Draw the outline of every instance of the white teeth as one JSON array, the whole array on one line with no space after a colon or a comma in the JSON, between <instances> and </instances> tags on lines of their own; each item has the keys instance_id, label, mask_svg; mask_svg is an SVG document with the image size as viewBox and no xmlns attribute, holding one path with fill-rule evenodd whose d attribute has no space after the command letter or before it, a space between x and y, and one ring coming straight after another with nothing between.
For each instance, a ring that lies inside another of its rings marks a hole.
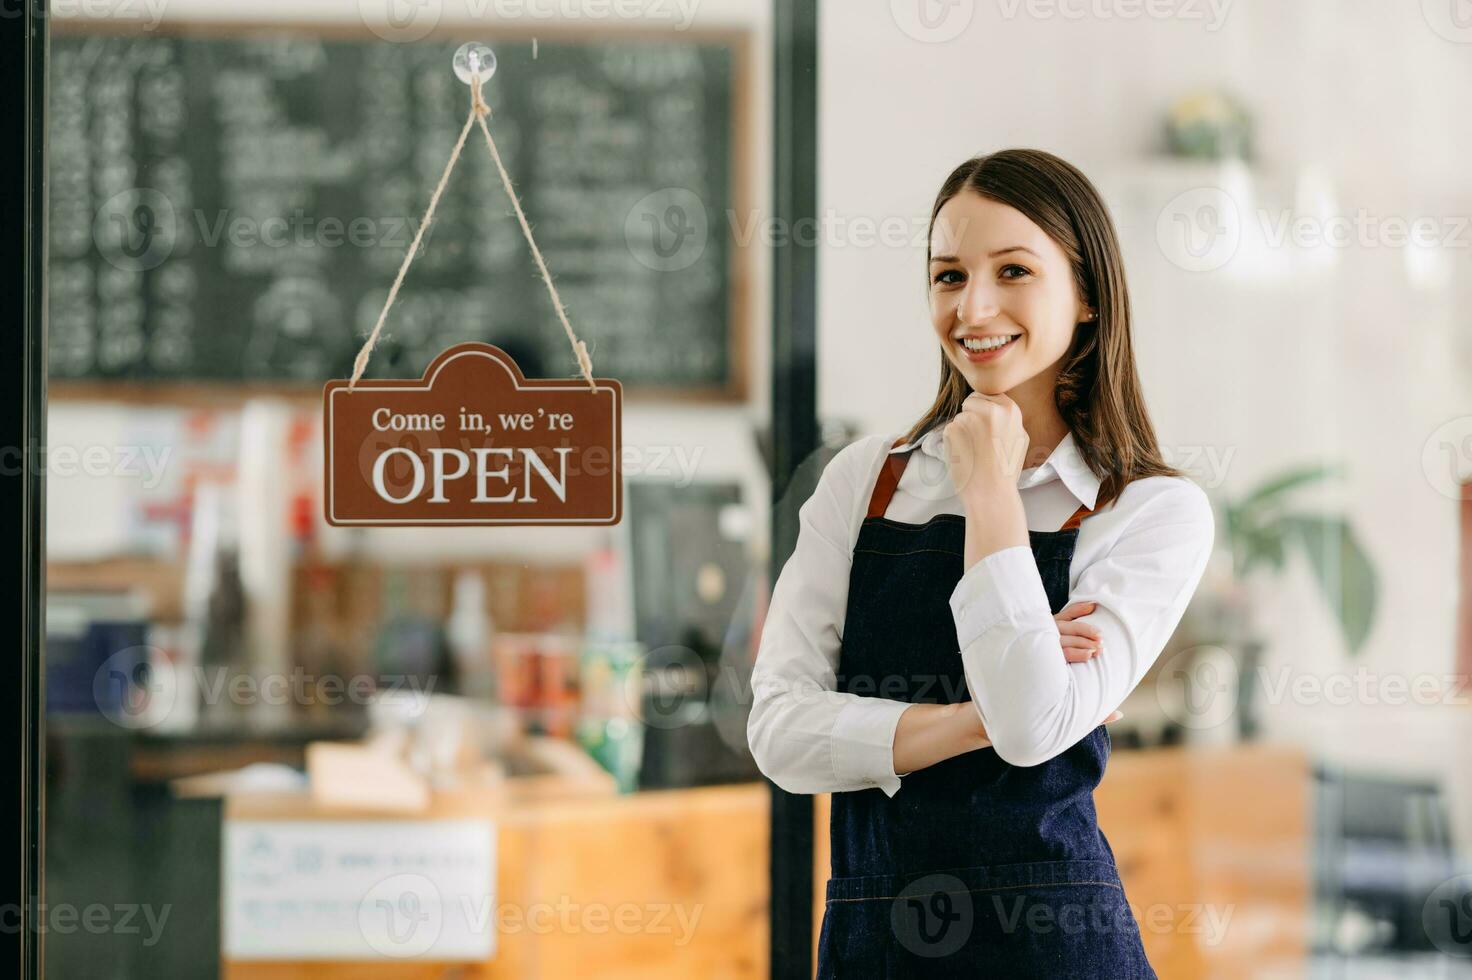
<instances>
[{"instance_id":1,"label":"white teeth","mask_svg":"<svg viewBox=\"0 0 1472 980\"><path fill-rule=\"evenodd\" d=\"M1018 335L1011 336L1013 337L980 339L976 338L965 338L962 342L967 349L973 351L982 351L996 349L1008 343Z\"/></svg>"}]
</instances>

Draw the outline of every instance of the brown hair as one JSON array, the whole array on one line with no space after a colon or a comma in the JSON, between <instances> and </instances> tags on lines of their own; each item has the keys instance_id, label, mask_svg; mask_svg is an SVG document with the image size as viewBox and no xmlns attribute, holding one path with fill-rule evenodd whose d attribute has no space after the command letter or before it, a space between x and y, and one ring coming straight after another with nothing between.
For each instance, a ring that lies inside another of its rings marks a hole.
<instances>
[{"instance_id":1,"label":"brown hair","mask_svg":"<svg viewBox=\"0 0 1472 980\"><path fill-rule=\"evenodd\" d=\"M941 187L931 213L930 230L944 204L963 191L972 191L1014 208L1032 220L1057 243L1070 262L1082 298L1099 316L1079 326L1056 381L1055 404L1073 434L1082 458L1102 483L1096 509L1117 497L1124 486L1141 477L1185 475L1163 461L1141 392L1132 349L1128 294L1116 232L1103 201L1090 181L1071 164L1047 152L1031 149L1009 149L970 159L953 170ZM904 437L908 443L955 417L972 387L941 350L942 377L934 403ZM927 241L926 267L928 288L931 251Z\"/></svg>"}]
</instances>

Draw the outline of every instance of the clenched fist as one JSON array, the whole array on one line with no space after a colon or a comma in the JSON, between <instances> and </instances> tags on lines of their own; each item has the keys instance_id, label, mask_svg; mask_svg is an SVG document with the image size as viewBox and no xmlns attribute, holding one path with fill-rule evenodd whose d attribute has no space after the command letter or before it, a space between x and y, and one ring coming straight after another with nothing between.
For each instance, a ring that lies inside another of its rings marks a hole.
<instances>
[{"instance_id":1,"label":"clenched fist","mask_svg":"<svg viewBox=\"0 0 1472 980\"><path fill-rule=\"evenodd\" d=\"M963 403L961 409L943 430L952 481L958 494L966 504L980 503L1001 488L1015 487L1027 457L1029 442L1019 406L1005 394L989 395L974 391Z\"/></svg>"}]
</instances>

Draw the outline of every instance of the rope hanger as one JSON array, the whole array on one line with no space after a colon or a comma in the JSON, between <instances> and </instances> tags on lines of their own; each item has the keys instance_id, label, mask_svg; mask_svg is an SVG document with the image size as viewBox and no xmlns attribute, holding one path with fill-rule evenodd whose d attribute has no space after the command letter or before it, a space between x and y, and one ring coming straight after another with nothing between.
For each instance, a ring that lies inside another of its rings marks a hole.
<instances>
[{"instance_id":1,"label":"rope hanger","mask_svg":"<svg viewBox=\"0 0 1472 980\"><path fill-rule=\"evenodd\" d=\"M431 221L450 176L460 156L472 126L478 124L499 173L504 188L513 206L521 228L550 296L556 313L571 344L582 374L594 392L598 390L592 375L591 361L585 343L575 335L542 254L535 241L529 224L487 124L491 111L483 97L479 70L472 70L470 81L471 107L445 168L432 194L426 211L400 267L374 327L355 359L353 371L348 387L351 391L364 372L390 310L402 285L409 267L418 252L425 232Z\"/></svg>"}]
</instances>

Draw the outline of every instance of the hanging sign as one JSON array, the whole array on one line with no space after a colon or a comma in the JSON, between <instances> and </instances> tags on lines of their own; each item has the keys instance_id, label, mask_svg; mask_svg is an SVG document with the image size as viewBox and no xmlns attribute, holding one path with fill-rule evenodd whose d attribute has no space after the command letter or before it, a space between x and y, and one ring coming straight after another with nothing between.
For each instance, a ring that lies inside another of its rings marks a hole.
<instances>
[{"instance_id":1,"label":"hanging sign","mask_svg":"<svg viewBox=\"0 0 1472 980\"><path fill-rule=\"evenodd\" d=\"M507 353L489 344L464 343L442 352L427 368L422 379L328 383L324 393L325 508L329 524L394 526L536 524L599 525L619 523L622 510L620 447L622 388L617 380L596 379L593 388L581 380L527 380Z\"/></svg>"},{"instance_id":2,"label":"hanging sign","mask_svg":"<svg viewBox=\"0 0 1472 980\"><path fill-rule=\"evenodd\" d=\"M621 445L621 385L613 379L594 379L586 344L576 337L487 124L490 111L480 88L495 71L496 59L487 46L472 42L456 51L452 69L471 91L471 108L374 327L357 356L350 380L328 382L324 391L324 504L327 522L334 525L424 526L487 525L603 525L619 523L622 514ZM472 128L478 126L581 370L582 380L528 380L507 353L489 344L465 343L444 350L417 380L360 381L386 319Z\"/></svg>"}]
</instances>

